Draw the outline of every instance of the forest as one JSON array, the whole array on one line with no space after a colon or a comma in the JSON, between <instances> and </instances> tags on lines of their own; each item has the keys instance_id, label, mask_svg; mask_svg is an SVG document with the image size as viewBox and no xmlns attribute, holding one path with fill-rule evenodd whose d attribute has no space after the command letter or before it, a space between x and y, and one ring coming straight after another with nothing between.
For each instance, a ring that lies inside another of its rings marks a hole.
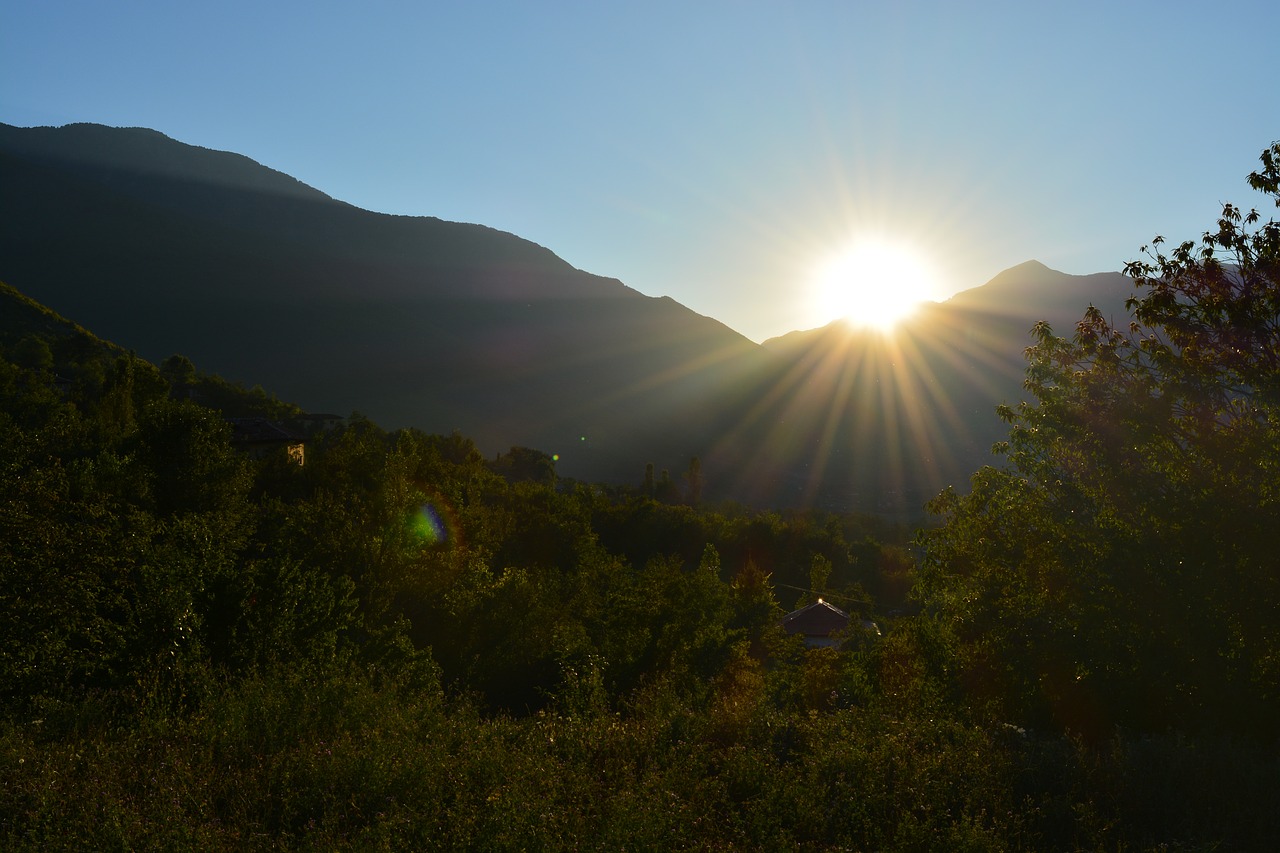
<instances>
[{"instance_id":1,"label":"forest","mask_svg":"<svg viewBox=\"0 0 1280 853\"><path fill-rule=\"evenodd\" d=\"M601 485L558 478L553 457L531 447L485 456L467 436L386 430L356 413L336 424L308 427L297 407L204 373L179 354L156 366L63 322L9 288L0 336L0 846L7 850L252 849L1266 850L1280 834L1280 223L1229 204L1200 240L1152 242L1125 270L1136 285L1129 316L1118 323L1089 307L1069 336L1038 324L1025 357L1029 402L1000 410L1009 427L1002 464L976 471L969 488L933 499L930 524L915 532L870 516L756 508L701 499L713 469L656 473L638 457L634 486ZM783 615L821 597L879 628L850 630L837 648L810 648L779 626ZM304 456L245 447L232 418L267 418L306 435ZM1248 183L1280 207L1280 142Z\"/></svg>"}]
</instances>

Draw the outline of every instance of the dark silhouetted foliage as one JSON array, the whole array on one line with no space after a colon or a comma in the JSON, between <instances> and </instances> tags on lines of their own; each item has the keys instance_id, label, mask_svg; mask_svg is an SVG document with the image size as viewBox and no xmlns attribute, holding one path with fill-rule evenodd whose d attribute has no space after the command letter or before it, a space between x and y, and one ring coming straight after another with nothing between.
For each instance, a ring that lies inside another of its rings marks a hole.
<instances>
[{"instance_id":1,"label":"dark silhouetted foliage","mask_svg":"<svg viewBox=\"0 0 1280 853\"><path fill-rule=\"evenodd\" d=\"M1140 288L1133 327L1117 330L1091 309L1070 340L1037 326L1026 377L1035 402L1008 409L1007 467L979 470L967 496L948 491L933 504L943 522L909 546L904 529L882 519L812 511L753 511L700 496L697 459L679 488L666 472L637 489L581 484L556 477L554 457L523 446L487 459L465 435L385 430L359 414L309 436L305 461L233 445L229 415L299 416L294 407L168 359L160 371L27 302L0 319L0 844L5 849L451 849L1268 850L1279 835L1277 513L1276 226L1230 208L1203 242L1128 268ZM779 626L786 606L822 595L884 629L812 650ZM1270 148L1253 183L1275 196L1280 148Z\"/></svg>"},{"instance_id":2,"label":"dark silhouetted foliage","mask_svg":"<svg viewBox=\"0 0 1280 853\"><path fill-rule=\"evenodd\" d=\"M1041 324L1028 355L1027 386L1036 400L1002 412L1012 427L1007 445L1008 468L979 471L969 495L945 494L933 505L946 524L924 537L923 599L960 642L960 674L973 696L1007 719L1105 737L1117 726L1138 731L1229 732L1274 741L1280 734L1280 579L1274 554L1280 505L1280 225L1227 204L1214 230L1163 255L1158 237L1148 259L1126 266L1139 292L1130 302L1134 322L1118 329L1091 307L1068 340ZM1275 145L1251 181L1277 199Z\"/></svg>"}]
</instances>

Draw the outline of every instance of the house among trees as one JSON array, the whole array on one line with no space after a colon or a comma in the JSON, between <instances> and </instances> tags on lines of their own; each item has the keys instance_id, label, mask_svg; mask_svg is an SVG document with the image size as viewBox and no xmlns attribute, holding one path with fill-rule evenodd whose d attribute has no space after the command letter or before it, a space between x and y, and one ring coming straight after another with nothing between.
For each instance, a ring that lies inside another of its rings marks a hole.
<instances>
[{"instance_id":1,"label":"house among trees","mask_svg":"<svg viewBox=\"0 0 1280 853\"><path fill-rule=\"evenodd\" d=\"M332 432L345 423L345 418L340 415L328 413L307 413L292 419L291 423L296 422L308 437L323 433Z\"/></svg>"},{"instance_id":2,"label":"house among trees","mask_svg":"<svg viewBox=\"0 0 1280 853\"><path fill-rule=\"evenodd\" d=\"M811 648L839 647L845 641L848 629L852 619L848 613L819 598L816 602L789 613L781 621L782 628L790 635L801 635L806 646ZM875 623L870 620L862 619L859 626L864 630L878 636L880 632Z\"/></svg>"},{"instance_id":3,"label":"house among trees","mask_svg":"<svg viewBox=\"0 0 1280 853\"><path fill-rule=\"evenodd\" d=\"M304 437L280 425L262 417L227 418L233 429L231 440L233 446L245 451L255 458L261 458L280 448L284 449L290 459L300 466L305 463Z\"/></svg>"}]
</instances>

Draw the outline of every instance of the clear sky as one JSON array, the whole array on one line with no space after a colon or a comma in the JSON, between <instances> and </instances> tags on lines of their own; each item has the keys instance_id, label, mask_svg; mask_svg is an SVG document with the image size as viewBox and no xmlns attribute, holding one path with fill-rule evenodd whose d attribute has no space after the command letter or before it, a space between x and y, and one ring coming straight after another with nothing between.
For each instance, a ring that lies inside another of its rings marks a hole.
<instances>
[{"instance_id":1,"label":"clear sky","mask_svg":"<svg viewBox=\"0 0 1280 853\"><path fill-rule=\"evenodd\" d=\"M462 2L100 2L8 0L0 11L0 122L25 126L88 122L153 128L184 142L241 153L349 202L372 210L484 223L544 244L576 267L618 278L645 294L670 296L756 340L828 322L830 309L814 292L813 271L824 259L867 233L913 246L939 277L939 295L982 284L1004 269L1033 258L1071 274L1120 269L1157 232L1172 240L1199 237L1228 199L1247 207L1263 202L1244 183L1261 150L1280 135L1280 2L1256 0L1229 3L845 2Z\"/></svg>"}]
</instances>

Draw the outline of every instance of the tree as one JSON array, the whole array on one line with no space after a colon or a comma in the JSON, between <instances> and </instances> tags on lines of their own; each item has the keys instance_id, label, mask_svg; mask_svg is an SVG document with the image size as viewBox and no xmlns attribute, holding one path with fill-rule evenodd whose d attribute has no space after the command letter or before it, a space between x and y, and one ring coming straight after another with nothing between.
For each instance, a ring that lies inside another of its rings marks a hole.
<instances>
[{"instance_id":1,"label":"tree","mask_svg":"<svg viewBox=\"0 0 1280 853\"><path fill-rule=\"evenodd\" d=\"M680 495L680 491L676 483L672 479L668 469L662 469L659 479L655 487L654 494L655 499L663 503L673 504L679 502Z\"/></svg>"},{"instance_id":2,"label":"tree","mask_svg":"<svg viewBox=\"0 0 1280 853\"><path fill-rule=\"evenodd\" d=\"M498 456L491 466L494 472L503 475L509 482L533 482L552 485L556 480L555 460L551 455L539 450L521 446L513 446L508 454Z\"/></svg>"},{"instance_id":3,"label":"tree","mask_svg":"<svg viewBox=\"0 0 1280 853\"><path fill-rule=\"evenodd\" d=\"M687 483L689 503L692 506L697 507L701 502L704 481L701 469L700 459L696 456L691 459L685 478Z\"/></svg>"},{"instance_id":4,"label":"tree","mask_svg":"<svg viewBox=\"0 0 1280 853\"><path fill-rule=\"evenodd\" d=\"M1004 716L1102 734L1115 724L1139 728L1226 728L1274 737L1280 727L1271 711L1280 697L1280 579L1274 564L1274 531L1280 528L1280 225L1227 204L1214 229L1164 255L1161 237L1125 268L1138 290L1128 303L1133 320L1122 329L1090 307L1069 340L1042 323L1033 329L1025 386L1035 400L999 410L1010 426L1006 468L979 471L968 496L945 493L930 506L945 523L922 537L921 597L960 640L960 672L974 695ZM1263 152L1263 169L1249 176L1250 184L1280 202L1279 142Z\"/></svg>"},{"instance_id":5,"label":"tree","mask_svg":"<svg viewBox=\"0 0 1280 853\"><path fill-rule=\"evenodd\" d=\"M803 596L798 606L803 606L811 598L816 600L826 593L828 581L832 573L832 564L829 558L820 553L814 553L811 559L809 577L809 592Z\"/></svg>"},{"instance_id":6,"label":"tree","mask_svg":"<svg viewBox=\"0 0 1280 853\"><path fill-rule=\"evenodd\" d=\"M196 368L189 358L180 354L175 354L168 357L160 366L160 374L169 384L173 388L193 384L197 378Z\"/></svg>"},{"instance_id":7,"label":"tree","mask_svg":"<svg viewBox=\"0 0 1280 853\"><path fill-rule=\"evenodd\" d=\"M54 365L54 358L48 342L44 339L34 334L29 334L21 339L14 347L13 356L14 362L21 367L31 371L48 372L52 370Z\"/></svg>"}]
</instances>

